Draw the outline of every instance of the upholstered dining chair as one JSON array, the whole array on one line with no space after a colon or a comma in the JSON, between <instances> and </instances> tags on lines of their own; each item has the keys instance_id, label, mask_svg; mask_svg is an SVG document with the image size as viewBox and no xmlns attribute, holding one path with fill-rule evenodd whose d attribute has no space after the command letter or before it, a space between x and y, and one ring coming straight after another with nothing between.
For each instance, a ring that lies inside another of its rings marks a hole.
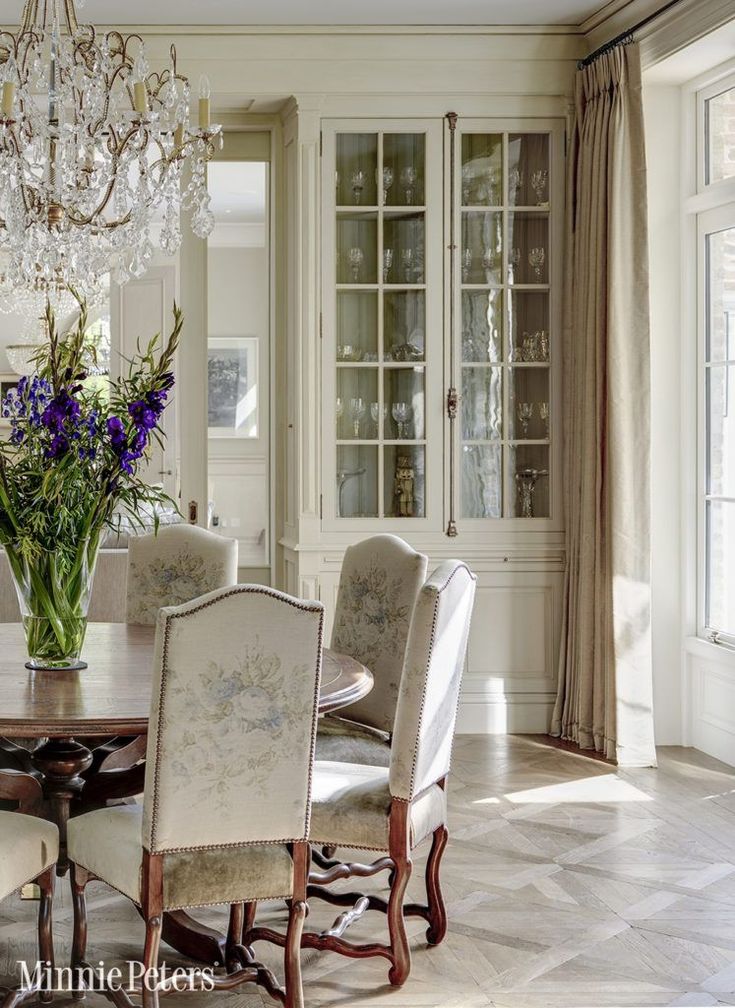
<instances>
[{"instance_id":1,"label":"upholstered dining chair","mask_svg":"<svg viewBox=\"0 0 735 1008\"><path fill-rule=\"evenodd\" d=\"M417 595L427 573L427 557L415 551L402 538L381 533L346 549L340 578L331 646L334 650L351 656L370 668L374 676L374 687L368 696L344 709L339 717L332 715L321 719L317 739L317 759L349 762L387 767L390 759L390 739L393 732L399 686L411 620Z\"/></svg>"},{"instance_id":2,"label":"upholstered dining chair","mask_svg":"<svg viewBox=\"0 0 735 1008\"><path fill-rule=\"evenodd\" d=\"M160 527L157 533L130 538L128 547L127 596L127 623L154 626L160 608L183 604L216 589L237 584L238 550L236 540L225 538L200 527L184 524Z\"/></svg>"},{"instance_id":3,"label":"upholstered dining chair","mask_svg":"<svg viewBox=\"0 0 735 1008\"><path fill-rule=\"evenodd\" d=\"M72 819L67 832L74 908L73 966L84 962L86 939L85 887L90 879L100 878L139 905L147 930L143 960L145 970L156 970L164 911L222 903L232 905L226 959L230 975L215 978L214 988L228 989L252 980L279 994L287 1008L301 1008L300 935L305 914L309 850L307 841L322 648L323 607L258 585L240 585L213 592L185 605L161 609L157 625L153 690L143 806L126 805L96 810ZM286 990L278 987L275 977L238 947L245 905L264 899L286 899L290 904L285 956ZM142 990L144 1008L157 1007L159 990Z\"/></svg>"},{"instance_id":4,"label":"upholstered dining chair","mask_svg":"<svg viewBox=\"0 0 735 1008\"><path fill-rule=\"evenodd\" d=\"M336 863L331 867L311 873L308 894L351 909L340 916L331 929L321 933L304 932L301 947L322 949L354 957L380 956L388 959L390 984L402 986L410 973L410 953L403 916L422 916L429 924L426 934L430 946L440 943L446 934L447 920L440 884L440 864L448 840L446 782L449 773L461 678L464 664L475 591L476 578L462 561L446 561L435 570L420 591L411 628L400 689L389 768L334 762L315 763L311 831L312 843L369 850L384 854L370 865ZM369 908L387 913L389 944L354 945L342 937L344 931ZM404 904L404 896L411 873L413 849L431 836L433 840L426 868L427 905ZM335 892L326 887L332 882L355 876L365 877L383 870L391 871L389 901L371 894ZM269 928L252 928L242 936L246 945L261 939L283 944L283 936Z\"/></svg>"},{"instance_id":5,"label":"upholstered dining chair","mask_svg":"<svg viewBox=\"0 0 735 1008\"><path fill-rule=\"evenodd\" d=\"M0 811L0 900L5 898L29 882L36 882L41 892L38 919L38 937L39 961L53 971L54 959L52 932L52 905L56 874L55 867L59 852L59 835L57 826L35 815L43 799L42 787L34 776L11 770L3 770L0 774L0 798L16 806L15 811ZM4 1008L14 1008L29 1000L52 1001L52 991L45 986L45 977L42 971L28 987L9 992L3 997L0 992L0 1005ZM33 965L29 963L29 971L33 973Z\"/></svg>"}]
</instances>

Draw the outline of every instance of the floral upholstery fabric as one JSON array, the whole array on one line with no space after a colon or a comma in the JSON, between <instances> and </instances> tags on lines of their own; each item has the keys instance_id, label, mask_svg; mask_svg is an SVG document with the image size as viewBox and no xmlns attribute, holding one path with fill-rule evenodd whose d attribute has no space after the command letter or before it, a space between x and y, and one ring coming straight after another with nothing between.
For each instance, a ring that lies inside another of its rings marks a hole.
<instances>
[{"instance_id":1,"label":"floral upholstery fabric","mask_svg":"<svg viewBox=\"0 0 735 1008\"><path fill-rule=\"evenodd\" d=\"M11 811L0 811L0 899L4 898L28 882L34 879L57 861L59 849L59 834L56 825L45 820Z\"/></svg>"},{"instance_id":2,"label":"floral upholstery fabric","mask_svg":"<svg viewBox=\"0 0 735 1008\"><path fill-rule=\"evenodd\" d=\"M182 524L159 529L158 533L131 538L129 544L127 590L127 623L154 626L161 607L183 604L216 589L236 584L238 556L237 540L224 538L199 527Z\"/></svg>"},{"instance_id":3,"label":"floral upholstery fabric","mask_svg":"<svg viewBox=\"0 0 735 1008\"><path fill-rule=\"evenodd\" d=\"M319 721L316 746L316 759L328 761L387 767L390 761L390 737L385 733L338 717L326 716Z\"/></svg>"},{"instance_id":4,"label":"floral upholstery fabric","mask_svg":"<svg viewBox=\"0 0 735 1008\"><path fill-rule=\"evenodd\" d=\"M166 854L163 859L163 883L164 909L172 909L271 898L287 898L292 894L293 866L287 847L275 844L250 844L238 847L211 848ZM140 904L143 853L142 832L143 808L134 804L97 810L72 819L68 828L68 845L71 859L136 902Z\"/></svg>"},{"instance_id":5,"label":"floral upholstery fabric","mask_svg":"<svg viewBox=\"0 0 735 1008\"><path fill-rule=\"evenodd\" d=\"M316 728L324 610L320 603L298 600L263 586L242 585L214 592L182 607L161 609L157 628L153 702L148 739L144 808L144 845L153 852L244 843L304 839L308 831L310 778Z\"/></svg>"},{"instance_id":6,"label":"floral upholstery fabric","mask_svg":"<svg viewBox=\"0 0 735 1008\"><path fill-rule=\"evenodd\" d=\"M389 815L391 802L387 768L363 766L345 763L320 761L315 764L314 773L311 839L315 843L375 850L388 850ZM410 807L411 846L415 847L446 821L446 792L435 785L416 798Z\"/></svg>"},{"instance_id":7,"label":"floral upholstery fabric","mask_svg":"<svg viewBox=\"0 0 735 1008\"><path fill-rule=\"evenodd\" d=\"M450 560L440 565L429 578L419 594L411 628L396 715L390 767L390 791L396 797L410 800L448 774L476 584L476 578L463 562Z\"/></svg>"},{"instance_id":8,"label":"floral upholstery fabric","mask_svg":"<svg viewBox=\"0 0 735 1008\"><path fill-rule=\"evenodd\" d=\"M346 550L340 580L331 645L334 650L350 655L368 667L374 675L374 688L368 695L342 712L351 720L388 733L392 733L402 669L411 618L418 592L426 576L427 559L398 537L378 534Z\"/></svg>"}]
</instances>

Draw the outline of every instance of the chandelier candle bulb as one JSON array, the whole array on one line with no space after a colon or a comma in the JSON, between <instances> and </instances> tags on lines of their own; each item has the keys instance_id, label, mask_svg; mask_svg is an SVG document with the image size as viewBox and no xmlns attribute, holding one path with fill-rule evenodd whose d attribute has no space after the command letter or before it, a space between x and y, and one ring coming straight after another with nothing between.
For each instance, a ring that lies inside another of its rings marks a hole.
<instances>
[{"instance_id":1,"label":"chandelier candle bulb","mask_svg":"<svg viewBox=\"0 0 735 1008\"><path fill-rule=\"evenodd\" d=\"M179 124L176 128L174 135L174 146L177 151L182 147L184 140L184 128L183 124Z\"/></svg>"},{"instance_id":2,"label":"chandelier candle bulb","mask_svg":"<svg viewBox=\"0 0 735 1008\"><path fill-rule=\"evenodd\" d=\"M146 114L148 110L148 102L146 86L144 82L134 82L134 106L136 111L142 116Z\"/></svg>"},{"instance_id":3,"label":"chandelier candle bulb","mask_svg":"<svg viewBox=\"0 0 735 1008\"><path fill-rule=\"evenodd\" d=\"M210 125L210 102L211 90L208 77L202 74L199 84L199 127L204 130L208 129Z\"/></svg>"},{"instance_id":4,"label":"chandelier candle bulb","mask_svg":"<svg viewBox=\"0 0 735 1008\"><path fill-rule=\"evenodd\" d=\"M4 81L2 89L2 114L5 119L11 119L13 115L13 111L15 95L15 83L12 81Z\"/></svg>"}]
</instances>

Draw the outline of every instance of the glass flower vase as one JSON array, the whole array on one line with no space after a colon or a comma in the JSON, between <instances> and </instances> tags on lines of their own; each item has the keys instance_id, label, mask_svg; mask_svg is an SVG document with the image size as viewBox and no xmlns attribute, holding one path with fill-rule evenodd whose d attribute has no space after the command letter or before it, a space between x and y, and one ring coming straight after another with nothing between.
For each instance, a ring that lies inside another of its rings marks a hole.
<instances>
[{"instance_id":1,"label":"glass flower vase","mask_svg":"<svg viewBox=\"0 0 735 1008\"><path fill-rule=\"evenodd\" d=\"M25 667L36 670L76 670L88 667L80 658L86 632L88 608L97 556L97 541L92 545L86 541L81 543L66 561L60 560L61 556L69 557L68 552L52 551L41 549L34 551L31 558L15 544L6 544L5 547L19 602L29 658Z\"/></svg>"}]
</instances>

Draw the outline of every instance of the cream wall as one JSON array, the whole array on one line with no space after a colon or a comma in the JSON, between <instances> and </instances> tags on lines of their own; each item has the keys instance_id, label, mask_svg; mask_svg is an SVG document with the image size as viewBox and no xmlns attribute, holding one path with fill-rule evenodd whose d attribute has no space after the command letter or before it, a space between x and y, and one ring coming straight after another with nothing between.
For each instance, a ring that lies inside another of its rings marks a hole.
<instances>
[{"instance_id":1,"label":"cream wall","mask_svg":"<svg viewBox=\"0 0 735 1008\"><path fill-rule=\"evenodd\" d=\"M265 247L258 248L210 248L208 254L208 278L209 290L208 319L210 336L235 336L250 335L267 336L268 326L268 264Z\"/></svg>"}]
</instances>

